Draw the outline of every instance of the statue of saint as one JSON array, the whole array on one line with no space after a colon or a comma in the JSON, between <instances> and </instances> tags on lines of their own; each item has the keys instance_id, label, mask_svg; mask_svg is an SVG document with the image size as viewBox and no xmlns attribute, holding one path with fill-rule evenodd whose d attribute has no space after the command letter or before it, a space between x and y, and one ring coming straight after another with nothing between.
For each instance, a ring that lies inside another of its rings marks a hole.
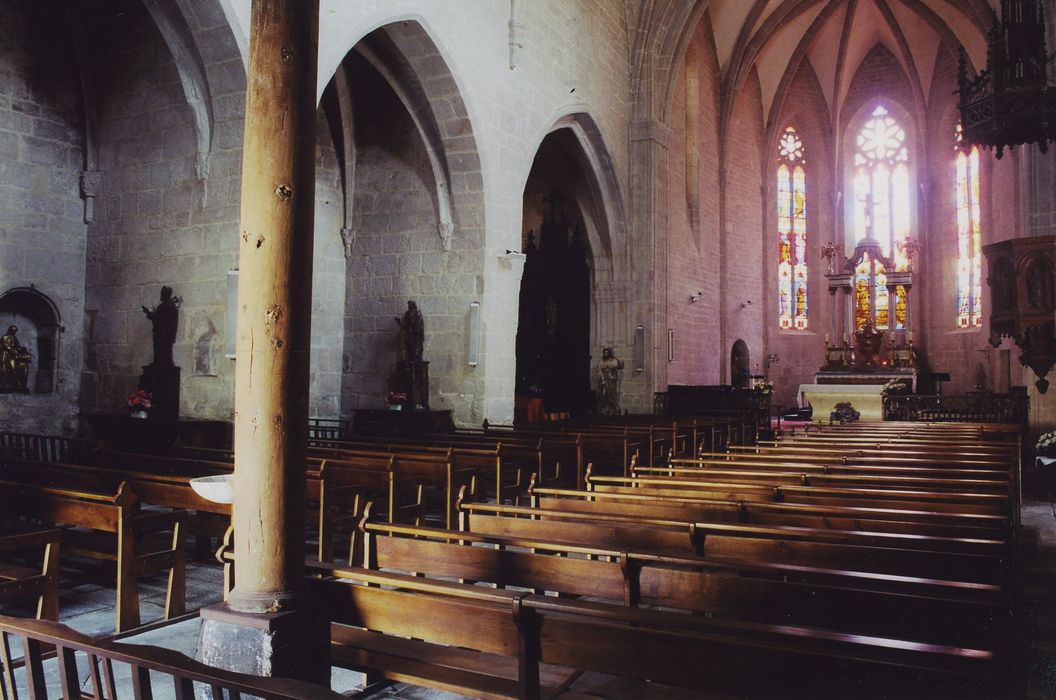
<instances>
[{"instance_id":1,"label":"statue of saint","mask_svg":"<svg viewBox=\"0 0 1056 700\"><path fill-rule=\"evenodd\" d=\"M624 367L623 361L615 358L611 347L604 347L598 367L598 377L597 410L600 415L621 415L620 402L620 373Z\"/></svg>"},{"instance_id":2,"label":"statue of saint","mask_svg":"<svg viewBox=\"0 0 1056 700\"><path fill-rule=\"evenodd\" d=\"M18 326L11 325L0 339L0 391L7 392L28 392L28 371L32 356L25 347L21 345L17 337Z\"/></svg>"},{"instance_id":3,"label":"statue of saint","mask_svg":"<svg viewBox=\"0 0 1056 700\"><path fill-rule=\"evenodd\" d=\"M424 341L424 320L414 300L408 300L407 309L402 318L396 317L396 322L403 332L403 340L405 352L405 359L409 362L422 360Z\"/></svg>"},{"instance_id":4,"label":"statue of saint","mask_svg":"<svg viewBox=\"0 0 1056 700\"><path fill-rule=\"evenodd\" d=\"M173 366L173 346L176 339L178 323L178 308L183 299L174 297L172 287L163 286L160 293L160 303L153 311L142 305L142 310L153 325L153 345L154 353L153 366Z\"/></svg>"}]
</instances>

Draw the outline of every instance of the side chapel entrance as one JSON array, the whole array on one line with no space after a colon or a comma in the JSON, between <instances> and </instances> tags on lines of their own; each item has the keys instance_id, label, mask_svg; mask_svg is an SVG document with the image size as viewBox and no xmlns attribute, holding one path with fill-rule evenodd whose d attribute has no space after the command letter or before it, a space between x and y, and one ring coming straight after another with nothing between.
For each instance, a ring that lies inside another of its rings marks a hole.
<instances>
[{"instance_id":1,"label":"side chapel entrance","mask_svg":"<svg viewBox=\"0 0 1056 700\"><path fill-rule=\"evenodd\" d=\"M524 250L527 257L521 284L517 341L517 395L522 402L541 399L545 412L582 415L594 408L590 379L590 272L583 225L574 200L556 188L542 198L535 194L545 206L537 237L535 229L529 230ZM530 195L531 181L525 195L526 219L530 219Z\"/></svg>"}]
</instances>

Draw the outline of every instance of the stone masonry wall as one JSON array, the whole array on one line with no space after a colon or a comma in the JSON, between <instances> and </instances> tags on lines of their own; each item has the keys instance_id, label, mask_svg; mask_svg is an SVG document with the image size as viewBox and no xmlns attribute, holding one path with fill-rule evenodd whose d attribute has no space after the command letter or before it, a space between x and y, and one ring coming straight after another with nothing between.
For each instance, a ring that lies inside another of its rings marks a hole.
<instances>
[{"instance_id":1,"label":"stone masonry wall","mask_svg":"<svg viewBox=\"0 0 1056 700\"><path fill-rule=\"evenodd\" d=\"M83 166L83 108L74 45L65 25L44 4L18 0L0 1L0 21L5 39L0 45L0 295L12 288L32 286L54 302L64 328L59 334L56 391L45 394L0 394L0 425L3 429L71 434L75 428L83 346L81 322L83 303L85 239L84 209L79 193L79 172ZM20 342L39 360L35 341L37 328L19 313L0 313L1 334L12 324L18 325Z\"/></svg>"},{"instance_id":2,"label":"stone masonry wall","mask_svg":"<svg viewBox=\"0 0 1056 700\"><path fill-rule=\"evenodd\" d=\"M422 255L423 280L435 277L436 291L392 288L369 300L358 298L357 290L376 282L362 279L360 266L350 271L349 306L351 318L365 314L347 340L346 356L358 364L364 344L376 348L396 341L391 316L402 311L410 294L418 296L427 325L426 349L433 378L449 377L434 383L433 402L440 409L459 405L458 419L465 424L478 424L485 416L498 423L512 421L519 267L498 258L507 249L519 249L524 185L539 143L561 117L580 112L591 115L609 152L620 188L627 187L629 38L622 4L592 0L537 0L515 4L513 65L511 69L510 4L481 0L459 3L423 3L412 0L366 0L354 3L333 3L325 7L320 39L320 71L325 81L356 42L378 26L410 19L422 25L429 38L413 40L419 47L431 39L440 53L423 64L422 80L426 87L451 80L459 94L431 104L445 136L470 136L481 161L480 180L475 176L452 183L455 206L483 202L482 221L458 220L451 252L436 256L435 215L428 223L423 219L399 228L415 241L407 253ZM382 403L380 380L370 371L353 370L357 377L345 376L345 408ZM474 369L465 365L469 301L481 302L481 364ZM614 230L611 248L623 275L628 275L633 253L623 231ZM633 301L625 302L620 314L645 318ZM628 200L626 189L609 194L617 206ZM464 101L467 116L458 118L454 100ZM359 209L358 218L370 219L378 208ZM611 339L619 346L629 347L633 337ZM396 255L382 248L366 255ZM412 206L412 202L393 200L394 206Z\"/></svg>"},{"instance_id":3,"label":"stone masonry wall","mask_svg":"<svg viewBox=\"0 0 1056 700\"><path fill-rule=\"evenodd\" d=\"M761 260L766 249L763 240L763 207L760 189L762 180L761 165L763 119L758 76L753 70L736 99L727 135L725 164L726 180L723 189L726 199L726 264L725 275L727 290L725 314L727 318L726 347L721 349L721 360L726 366L726 383L730 383L729 370L730 352L735 341L742 338L749 348L752 374L762 373L767 350L762 333L765 312L763 280L768 278L766 271L772 267Z\"/></svg>"},{"instance_id":4,"label":"stone masonry wall","mask_svg":"<svg viewBox=\"0 0 1056 700\"><path fill-rule=\"evenodd\" d=\"M128 1L108 9L114 14L103 23L108 33L99 43L105 48L99 84L99 166L104 178L96 219L89 228L85 326L88 345L85 364L83 404L93 410L122 410L125 396L135 387L142 366L152 361L151 325L139 307L155 307L161 286L168 283L183 300L174 358L182 370L181 415L229 419L233 392L233 366L223 357L227 271L235 267L245 77L239 78L237 61L231 61L231 45L214 36L213 53L206 55L216 108L213 146L208 178L199 179L196 167L197 144L192 116L170 53L149 15L139 3Z\"/></svg>"},{"instance_id":5,"label":"stone masonry wall","mask_svg":"<svg viewBox=\"0 0 1056 700\"><path fill-rule=\"evenodd\" d=\"M668 368L668 383L694 385L718 383L723 353L719 345L719 239L718 92L719 74L710 24L705 17L694 36L689 52L695 64L697 104L687 105L687 69L680 71L671 108L671 135L669 141L668 228L668 251L666 283L668 287L668 326L674 329L675 355ZM690 217L690 201L699 201L699 214L695 226ZM687 165L694 144L696 152L696 171ZM692 303L689 297L703 291L703 297ZM696 134L686 133L696 125ZM687 110L695 110L690 120Z\"/></svg>"},{"instance_id":6,"label":"stone masonry wall","mask_svg":"<svg viewBox=\"0 0 1056 700\"><path fill-rule=\"evenodd\" d=\"M402 351L394 318L405 313L407 300L416 300L425 322L424 359L430 362L430 400L433 409L454 409L460 423L479 424L483 418L472 398L478 391L473 374L465 372L469 307L482 291L479 274L473 274L474 242L455 235L450 252L443 250L438 228L434 177L423 142L406 110L373 70L361 65L351 78L355 90L357 158L354 201L356 238L348 278L342 414L347 415L356 408L384 408L389 378Z\"/></svg>"}]
</instances>

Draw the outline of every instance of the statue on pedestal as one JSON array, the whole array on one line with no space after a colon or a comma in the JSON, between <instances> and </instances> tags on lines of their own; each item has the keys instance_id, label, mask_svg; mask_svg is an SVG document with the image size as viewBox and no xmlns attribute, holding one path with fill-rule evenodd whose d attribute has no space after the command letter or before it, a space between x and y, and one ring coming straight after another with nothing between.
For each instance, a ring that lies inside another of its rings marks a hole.
<instances>
[{"instance_id":1,"label":"statue on pedestal","mask_svg":"<svg viewBox=\"0 0 1056 700\"><path fill-rule=\"evenodd\" d=\"M604 347L598 367L598 379L597 410L600 415L620 415L620 373L624 366L623 361L615 358L611 347Z\"/></svg>"},{"instance_id":2,"label":"statue on pedestal","mask_svg":"<svg viewBox=\"0 0 1056 700\"><path fill-rule=\"evenodd\" d=\"M0 339L0 392L6 393L15 392L28 392L28 370L33 357L25 347L20 344L17 335L18 327L12 324Z\"/></svg>"},{"instance_id":3,"label":"statue on pedestal","mask_svg":"<svg viewBox=\"0 0 1056 700\"><path fill-rule=\"evenodd\" d=\"M152 310L142 305L143 312L152 323L153 355L153 362L143 367L143 373L140 378L138 388L147 391L152 398L153 405L150 414L152 418L171 419L178 419L180 398L180 368L173 363L173 347L177 336L179 309L182 299L173 295L172 287L162 286L159 304Z\"/></svg>"},{"instance_id":4,"label":"statue on pedestal","mask_svg":"<svg viewBox=\"0 0 1056 700\"><path fill-rule=\"evenodd\" d=\"M424 337L424 321L415 301L409 300L403 316L395 319L401 330L404 350L404 360L397 362L397 375L400 379L403 392L407 397L411 410L422 409L429 410L429 393L428 362L423 359Z\"/></svg>"},{"instance_id":5,"label":"statue on pedestal","mask_svg":"<svg viewBox=\"0 0 1056 700\"><path fill-rule=\"evenodd\" d=\"M407 309L401 318L397 316L396 321L403 333L403 341L405 352L405 359L409 362L421 360L423 355L424 339L424 320L414 300L408 300Z\"/></svg>"},{"instance_id":6,"label":"statue on pedestal","mask_svg":"<svg viewBox=\"0 0 1056 700\"><path fill-rule=\"evenodd\" d=\"M178 324L178 308L182 300L178 297L174 297L172 287L163 286L160 295L160 301L157 307L152 311L145 306L140 307L153 325L153 343L154 357L153 364L157 366L173 366L173 346L176 339Z\"/></svg>"}]
</instances>

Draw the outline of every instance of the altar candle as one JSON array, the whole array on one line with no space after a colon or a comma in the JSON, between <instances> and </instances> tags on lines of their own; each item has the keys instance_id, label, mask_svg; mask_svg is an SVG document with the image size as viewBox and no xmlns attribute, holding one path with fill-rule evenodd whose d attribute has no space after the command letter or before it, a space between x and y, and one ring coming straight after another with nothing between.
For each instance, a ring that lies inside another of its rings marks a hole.
<instances>
[{"instance_id":1,"label":"altar candle","mask_svg":"<svg viewBox=\"0 0 1056 700\"><path fill-rule=\"evenodd\" d=\"M843 337L843 341L845 344L848 343L848 333L846 332L844 332Z\"/></svg>"},{"instance_id":2,"label":"altar candle","mask_svg":"<svg viewBox=\"0 0 1056 700\"><path fill-rule=\"evenodd\" d=\"M825 344L828 345L829 343L830 338L829 334L826 334L825 337Z\"/></svg>"},{"instance_id":3,"label":"altar candle","mask_svg":"<svg viewBox=\"0 0 1056 700\"><path fill-rule=\"evenodd\" d=\"M913 333L910 329L906 334L907 340L908 342L912 342L913 338Z\"/></svg>"}]
</instances>

